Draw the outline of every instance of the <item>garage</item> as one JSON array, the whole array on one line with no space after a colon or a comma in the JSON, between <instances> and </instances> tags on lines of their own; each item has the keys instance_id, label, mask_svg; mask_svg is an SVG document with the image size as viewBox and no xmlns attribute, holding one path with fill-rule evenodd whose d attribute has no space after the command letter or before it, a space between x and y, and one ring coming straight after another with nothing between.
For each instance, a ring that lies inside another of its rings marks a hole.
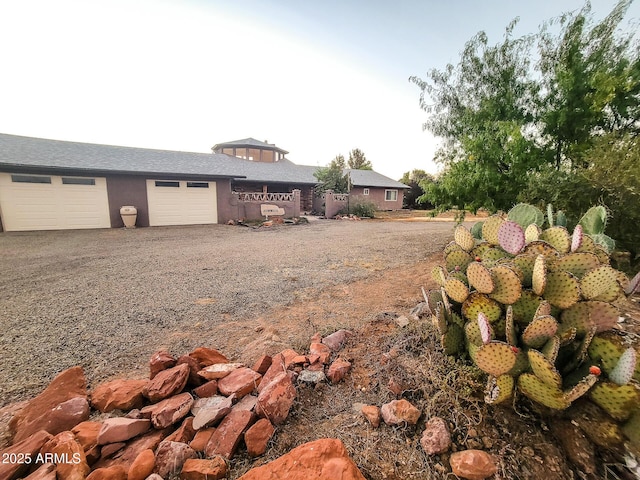
<instances>
[{"instance_id":1,"label":"garage","mask_svg":"<svg viewBox=\"0 0 640 480\"><path fill-rule=\"evenodd\" d=\"M94 177L20 174L0 173L0 212L5 231L53 230L74 229L111 228L106 183L106 178Z\"/></svg>"},{"instance_id":2,"label":"garage","mask_svg":"<svg viewBox=\"0 0 640 480\"><path fill-rule=\"evenodd\" d=\"M216 182L204 181L162 180L147 180L147 197L149 213L149 226L187 225L198 224L217 224L217 205Z\"/></svg>"}]
</instances>

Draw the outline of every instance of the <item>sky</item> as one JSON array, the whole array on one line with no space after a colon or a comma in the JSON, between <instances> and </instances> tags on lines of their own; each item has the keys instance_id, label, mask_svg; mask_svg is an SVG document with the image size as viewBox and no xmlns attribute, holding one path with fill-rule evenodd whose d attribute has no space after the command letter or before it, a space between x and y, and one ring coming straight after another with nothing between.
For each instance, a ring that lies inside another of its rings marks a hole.
<instances>
[{"instance_id":1,"label":"sky","mask_svg":"<svg viewBox=\"0 0 640 480\"><path fill-rule=\"evenodd\" d=\"M347 157L351 149L360 148L377 171L396 180L414 168L436 173L440 167L432 162L439 140L421 129L427 114L419 108L419 88L408 81L409 76L424 77L428 70L456 63L465 43L481 29L487 32L490 42L501 41L506 25L515 17L521 17L515 36L536 32L543 21L583 6L581 0L394 0L243 0L0 0L0 133L92 143L208 153L214 144L250 137L273 143L290 152L286 157L298 164L325 166L339 153ZM599 19L612 9L614 0L592 0L592 10ZM640 18L640 4L633 4L627 18Z\"/></svg>"}]
</instances>

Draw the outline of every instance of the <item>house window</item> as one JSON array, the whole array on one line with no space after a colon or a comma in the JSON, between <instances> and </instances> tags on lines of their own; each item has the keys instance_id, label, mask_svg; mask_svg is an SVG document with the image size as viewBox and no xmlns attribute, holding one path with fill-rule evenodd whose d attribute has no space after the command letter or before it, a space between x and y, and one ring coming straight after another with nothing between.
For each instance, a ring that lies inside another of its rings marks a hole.
<instances>
[{"instance_id":1,"label":"house window","mask_svg":"<svg viewBox=\"0 0 640 480\"><path fill-rule=\"evenodd\" d=\"M95 185L95 179L93 178L68 177L67 177L62 177L62 184L65 185Z\"/></svg>"},{"instance_id":2,"label":"house window","mask_svg":"<svg viewBox=\"0 0 640 480\"><path fill-rule=\"evenodd\" d=\"M398 191L396 190L385 190L385 201L397 201Z\"/></svg>"},{"instance_id":3,"label":"house window","mask_svg":"<svg viewBox=\"0 0 640 480\"><path fill-rule=\"evenodd\" d=\"M12 182L17 183L32 183L51 184L51 177L47 176L27 175L11 175Z\"/></svg>"},{"instance_id":4,"label":"house window","mask_svg":"<svg viewBox=\"0 0 640 480\"><path fill-rule=\"evenodd\" d=\"M155 181L155 186L158 187L179 187L179 182L177 181Z\"/></svg>"},{"instance_id":5,"label":"house window","mask_svg":"<svg viewBox=\"0 0 640 480\"><path fill-rule=\"evenodd\" d=\"M187 188L209 188L209 183L207 182L187 182Z\"/></svg>"},{"instance_id":6,"label":"house window","mask_svg":"<svg viewBox=\"0 0 640 480\"><path fill-rule=\"evenodd\" d=\"M364 188L363 191L363 195L369 195L370 191L369 193L369 188Z\"/></svg>"}]
</instances>

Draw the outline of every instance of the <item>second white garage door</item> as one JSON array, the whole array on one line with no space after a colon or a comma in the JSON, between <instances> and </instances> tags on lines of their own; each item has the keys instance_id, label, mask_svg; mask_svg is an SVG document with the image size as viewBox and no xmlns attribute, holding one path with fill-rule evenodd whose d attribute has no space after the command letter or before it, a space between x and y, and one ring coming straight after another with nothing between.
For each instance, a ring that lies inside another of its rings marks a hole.
<instances>
[{"instance_id":1,"label":"second white garage door","mask_svg":"<svg viewBox=\"0 0 640 480\"><path fill-rule=\"evenodd\" d=\"M149 222L151 226L185 225L198 224L217 224L217 205L216 182L166 180L147 180L147 194L149 214Z\"/></svg>"}]
</instances>

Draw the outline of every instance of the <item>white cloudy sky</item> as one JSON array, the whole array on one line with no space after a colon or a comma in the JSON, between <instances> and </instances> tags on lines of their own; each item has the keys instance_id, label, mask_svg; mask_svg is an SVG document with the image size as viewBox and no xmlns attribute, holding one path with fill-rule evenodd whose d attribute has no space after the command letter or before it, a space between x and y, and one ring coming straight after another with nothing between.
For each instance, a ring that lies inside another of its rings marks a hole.
<instances>
[{"instance_id":1,"label":"white cloudy sky","mask_svg":"<svg viewBox=\"0 0 640 480\"><path fill-rule=\"evenodd\" d=\"M516 34L533 33L543 20L582 6L581 0L451 0L322 0L0 0L0 132L5 133L86 142L209 153L212 144L248 137L266 140L290 151L289 158L298 164L325 165L336 155L360 147L377 171L396 179L415 167L434 172L438 169L431 161L438 141L421 129L426 114L418 108L418 90L407 78L456 61L466 40L483 29L491 40L499 40L508 22L518 15L522 19ZM593 0L593 9L597 17L609 13L614 0ZM636 3L628 16L638 18L639 7Z\"/></svg>"}]
</instances>

